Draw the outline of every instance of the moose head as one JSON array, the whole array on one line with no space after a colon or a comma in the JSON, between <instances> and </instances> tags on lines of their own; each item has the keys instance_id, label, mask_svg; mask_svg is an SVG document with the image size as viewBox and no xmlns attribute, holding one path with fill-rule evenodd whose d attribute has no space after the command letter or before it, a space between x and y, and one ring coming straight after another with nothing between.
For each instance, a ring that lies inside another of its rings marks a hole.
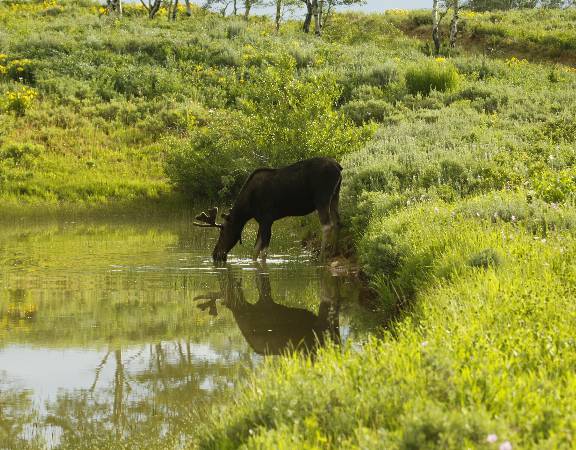
<instances>
[{"instance_id":1,"label":"moose head","mask_svg":"<svg viewBox=\"0 0 576 450\"><path fill-rule=\"evenodd\" d=\"M223 223L215 223L218 215L218 207L214 207L206 212L202 212L194 218L199 222L194 222L193 225L200 227L210 227L220 229L220 235L212 254L214 262L226 262L228 252L239 242L242 243L241 237L242 227L235 226L232 217L232 213L231 209L228 213L222 213L221 217L224 219Z\"/></svg>"}]
</instances>

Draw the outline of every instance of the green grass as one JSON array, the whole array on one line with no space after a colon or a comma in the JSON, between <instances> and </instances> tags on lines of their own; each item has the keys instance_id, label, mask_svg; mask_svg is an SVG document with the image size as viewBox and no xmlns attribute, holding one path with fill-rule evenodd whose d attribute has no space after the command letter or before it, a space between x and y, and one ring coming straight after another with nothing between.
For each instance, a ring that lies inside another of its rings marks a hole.
<instances>
[{"instance_id":1,"label":"green grass","mask_svg":"<svg viewBox=\"0 0 576 450\"><path fill-rule=\"evenodd\" d=\"M468 216L457 211L471 204L450 206L441 204L414 208L397 215L376 218L364 240L375 249L387 234L400 256L377 271L382 298L397 301L405 315L380 339L369 340L362 348L328 349L314 362L300 358L287 358L267 365L224 413L215 413L200 442L202 448L275 448L283 446L305 448L498 448L486 441L489 434L496 434L500 443L508 439L517 448L569 448L574 437L574 401L570 393L576 380L571 369L575 362L573 331L576 315L573 300L576 289L574 233L553 231L544 238L527 230L523 223L504 223ZM478 267L473 258L489 249L500 257L498 263ZM362 253L375 260L374 253Z\"/></svg>"}]
</instances>

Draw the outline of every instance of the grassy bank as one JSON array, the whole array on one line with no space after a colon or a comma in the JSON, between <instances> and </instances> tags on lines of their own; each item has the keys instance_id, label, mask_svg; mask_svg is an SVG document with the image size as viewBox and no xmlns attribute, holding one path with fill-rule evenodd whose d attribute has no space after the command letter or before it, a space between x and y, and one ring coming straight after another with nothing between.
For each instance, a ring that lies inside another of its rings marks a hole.
<instances>
[{"instance_id":1,"label":"grassy bank","mask_svg":"<svg viewBox=\"0 0 576 450\"><path fill-rule=\"evenodd\" d=\"M269 364L224 413L217 414L200 443L203 448L313 448L494 448L509 440L515 448L569 448L574 438L574 404L570 394L575 382L572 366L575 357L572 333L576 313L572 299L575 293L574 236L561 230L547 235L533 234L521 212L511 207L508 211L523 217L514 222L476 217L475 212L481 204L507 201L505 197L476 198L450 206L441 203L416 207L393 216L374 219L365 243L381 249L380 258L394 250L400 254L388 259L388 273L379 272L383 289L391 296L409 301L411 313L389 330L383 339L369 340L361 349L328 349L313 363L297 357ZM564 227L573 227L574 215L570 212ZM382 236L390 236L390 245L382 249ZM496 434L498 443L488 443L488 435Z\"/></svg>"}]
</instances>

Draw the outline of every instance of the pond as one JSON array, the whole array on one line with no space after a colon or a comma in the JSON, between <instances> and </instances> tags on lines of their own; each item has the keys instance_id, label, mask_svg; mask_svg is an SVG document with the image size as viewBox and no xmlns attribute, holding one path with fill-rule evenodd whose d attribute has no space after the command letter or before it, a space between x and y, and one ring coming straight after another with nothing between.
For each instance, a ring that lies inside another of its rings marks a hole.
<instances>
[{"instance_id":1,"label":"pond","mask_svg":"<svg viewBox=\"0 0 576 450\"><path fill-rule=\"evenodd\" d=\"M290 350L312 352L327 339L342 342L359 340L377 323L372 312L361 305L355 280L335 276L301 249L295 221L275 227L270 257L266 263L254 263L248 258L251 246L246 243L232 254L226 267L214 267L210 258L217 232L194 228L187 219L159 221L90 221L0 225L0 448L105 448L123 440L129 448L184 446L207 410L227 396L264 359ZM254 229L245 232L245 242L253 241Z\"/></svg>"}]
</instances>

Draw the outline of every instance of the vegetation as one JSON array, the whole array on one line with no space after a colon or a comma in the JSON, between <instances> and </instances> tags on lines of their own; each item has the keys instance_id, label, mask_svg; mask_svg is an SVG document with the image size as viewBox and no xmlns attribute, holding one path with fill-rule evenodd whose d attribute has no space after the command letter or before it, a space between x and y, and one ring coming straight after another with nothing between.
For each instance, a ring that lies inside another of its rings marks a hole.
<instances>
[{"instance_id":1,"label":"vegetation","mask_svg":"<svg viewBox=\"0 0 576 450\"><path fill-rule=\"evenodd\" d=\"M300 23L287 22L277 34L273 20L224 18L196 9L191 18L148 20L142 7L126 7L123 18L100 11L92 3L10 3L0 6L0 19L7 30L0 35L2 116L0 128L0 198L4 202L99 204L157 198L178 191L203 200L225 201L234 195L247 172L260 165L277 165L318 154L337 157L345 168L342 203L348 233L361 264L392 321L378 338L369 339L361 348L327 349L314 359L287 357L268 362L223 410L216 410L193 444L206 448L337 448L569 448L576 434L573 401L575 352L574 343L576 276L576 213L576 125L575 10L538 9L504 12L462 11L458 46L432 58L429 42L432 22L429 12L392 11L381 15L334 15L320 38L302 33Z\"/></svg>"}]
</instances>

